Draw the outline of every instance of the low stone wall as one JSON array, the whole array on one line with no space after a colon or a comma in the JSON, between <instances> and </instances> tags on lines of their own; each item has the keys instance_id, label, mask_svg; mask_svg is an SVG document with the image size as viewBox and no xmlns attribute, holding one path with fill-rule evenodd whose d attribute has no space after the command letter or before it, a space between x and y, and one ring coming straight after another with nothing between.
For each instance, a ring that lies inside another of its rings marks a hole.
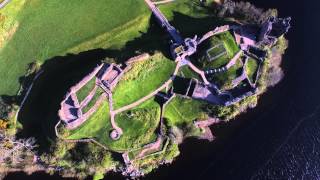
<instances>
[{"instance_id":1,"label":"low stone wall","mask_svg":"<svg viewBox=\"0 0 320 180\"><path fill-rule=\"evenodd\" d=\"M97 67L90 73L78 83L74 86L71 89L71 93L76 93L78 91L84 86L93 78L94 78L99 71L103 66L103 64L102 64Z\"/></svg>"},{"instance_id":2,"label":"low stone wall","mask_svg":"<svg viewBox=\"0 0 320 180\"><path fill-rule=\"evenodd\" d=\"M126 64L131 64L137 62L143 61L148 59L149 57L150 59L150 55L148 53L144 53L144 54L139 55L131 58L127 60Z\"/></svg>"},{"instance_id":3,"label":"low stone wall","mask_svg":"<svg viewBox=\"0 0 320 180\"><path fill-rule=\"evenodd\" d=\"M97 109L101 104L107 97L106 94L102 94L97 101L93 107L86 113L81 116L83 117L79 117L79 118L72 122L67 123L66 127L69 129L74 129L78 127L90 117Z\"/></svg>"}]
</instances>

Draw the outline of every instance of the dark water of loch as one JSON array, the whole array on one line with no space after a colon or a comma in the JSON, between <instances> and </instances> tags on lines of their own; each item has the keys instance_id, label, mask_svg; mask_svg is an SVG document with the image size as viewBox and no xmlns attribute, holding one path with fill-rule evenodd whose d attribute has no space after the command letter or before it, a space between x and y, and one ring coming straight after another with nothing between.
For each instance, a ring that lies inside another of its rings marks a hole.
<instances>
[{"instance_id":1,"label":"dark water of loch","mask_svg":"<svg viewBox=\"0 0 320 180\"><path fill-rule=\"evenodd\" d=\"M214 127L213 130L218 137L216 141L211 143L190 139L181 145L181 156L171 165L161 167L144 179L231 179L320 179L320 79L320 59L316 54L320 52L319 41L319 21L317 17L318 5L314 2L290 0L251 0L251 2L259 7L279 9L280 16L289 16L293 17L292 28L287 36L290 41L289 48L284 58L283 67L287 76L279 85L271 89L260 99L259 106L238 118L230 124ZM29 176L22 173L10 174L6 179L62 179L58 176L51 176L39 173ZM104 179L124 179L120 175L110 174Z\"/></svg>"}]
</instances>

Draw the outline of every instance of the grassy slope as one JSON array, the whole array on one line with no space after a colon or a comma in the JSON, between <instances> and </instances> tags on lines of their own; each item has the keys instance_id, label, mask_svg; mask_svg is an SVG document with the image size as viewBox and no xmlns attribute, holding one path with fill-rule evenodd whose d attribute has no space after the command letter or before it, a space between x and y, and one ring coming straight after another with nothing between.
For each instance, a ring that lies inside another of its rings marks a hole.
<instances>
[{"instance_id":1,"label":"grassy slope","mask_svg":"<svg viewBox=\"0 0 320 180\"><path fill-rule=\"evenodd\" d=\"M159 87L170 78L173 73L175 66L174 62L166 58L160 54L156 54L156 55L145 61L134 63L132 69L127 72L122 78L119 83L113 91L114 108L117 109L124 106L132 103L140 99L149 94Z\"/></svg>"},{"instance_id":2,"label":"grassy slope","mask_svg":"<svg viewBox=\"0 0 320 180\"><path fill-rule=\"evenodd\" d=\"M78 128L70 132L70 134L67 139L73 139L90 138L94 138L98 136L96 135L103 136L107 136L108 128L110 125L109 105L107 101L104 101L104 102L96 112L82 125Z\"/></svg>"},{"instance_id":3,"label":"grassy slope","mask_svg":"<svg viewBox=\"0 0 320 180\"><path fill-rule=\"evenodd\" d=\"M177 96L166 106L164 117L168 119L168 122L169 126L179 126L186 123L189 123L198 118L204 118L205 114L202 112L201 107L203 104L203 102L189 99L187 99Z\"/></svg>"},{"instance_id":4,"label":"grassy slope","mask_svg":"<svg viewBox=\"0 0 320 180\"><path fill-rule=\"evenodd\" d=\"M96 103L100 96L104 93L103 89L99 87L95 93L95 94L91 100L87 105L88 106L85 106L82 110L83 113L85 113L89 111Z\"/></svg>"},{"instance_id":5,"label":"grassy slope","mask_svg":"<svg viewBox=\"0 0 320 180\"><path fill-rule=\"evenodd\" d=\"M138 107L128 111L121 113L116 116L116 121L123 130L123 135L119 140L115 141L111 140L110 138L106 138L106 140L104 140L109 148L119 151L142 147L144 145L154 141L156 138L155 130L159 124L160 118L160 108L159 104L152 99L146 102Z\"/></svg>"},{"instance_id":6,"label":"grassy slope","mask_svg":"<svg viewBox=\"0 0 320 180\"><path fill-rule=\"evenodd\" d=\"M227 64L230 60L239 50L239 48L236 43L231 33L227 32L210 38L210 47L208 47L208 49L214 46L218 43L223 43L225 50L226 48L227 54L216 59L210 62L208 61L207 60L205 52L204 52L205 60L203 67L208 68L218 68ZM216 53L215 55L211 55L213 56L217 55Z\"/></svg>"},{"instance_id":7,"label":"grassy slope","mask_svg":"<svg viewBox=\"0 0 320 180\"><path fill-rule=\"evenodd\" d=\"M75 130L71 131L69 136L66 138L70 139L93 138L110 149L114 151L123 151L128 149L141 147L143 145L151 142L155 140L156 136L154 132L158 125L160 118L160 108L159 104L152 99L129 111L124 112L116 116L116 121L123 130L124 131L122 136L119 140L115 141L109 138L109 134L113 128L111 125L108 106L108 102L106 100L100 107L97 112L86 121L82 126Z\"/></svg>"},{"instance_id":8,"label":"grassy slope","mask_svg":"<svg viewBox=\"0 0 320 180\"><path fill-rule=\"evenodd\" d=\"M190 79L192 78L200 80L201 79L199 75L187 66L182 66L184 67L181 67L178 73L179 76L186 78L190 78Z\"/></svg>"},{"instance_id":9,"label":"grassy slope","mask_svg":"<svg viewBox=\"0 0 320 180\"><path fill-rule=\"evenodd\" d=\"M205 66L209 67L213 67L216 68L227 64L234 56L239 50L239 48L236 43L232 35L228 32L220 35L219 34L219 39L224 42L224 46L227 52L227 55L221 57L211 62L207 65ZM236 64L236 65L230 68L227 72L215 75L213 78L213 81L218 83L221 86L228 86L231 82L232 80L236 78L239 74L238 70L241 68L241 64L238 60Z\"/></svg>"},{"instance_id":10,"label":"grassy slope","mask_svg":"<svg viewBox=\"0 0 320 180\"><path fill-rule=\"evenodd\" d=\"M250 58L248 60L246 69L248 76L252 82L254 82L256 73L258 69L258 65L257 60Z\"/></svg>"},{"instance_id":11,"label":"grassy slope","mask_svg":"<svg viewBox=\"0 0 320 180\"><path fill-rule=\"evenodd\" d=\"M36 60L42 62L54 56L65 54L74 47L80 44L95 39L94 43L98 43L96 37L128 23L143 14L149 13L143 1L129 0L122 1L114 0L98 0L94 2L88 1L82 1L80 4L79 1L73 0L66 1L62 0L51 1L31 0L26 2L24 6L15 17L14 21L19 24L15 34L13 36L0 51L0 76L4 78L0 90L0 94L5 94L14 95L17 91L19 86L18 79L20 76L24 75L27 64ZM77 47L75 51L84 51L92 48L92 46L87 46ZM139 34L130 32L128 36L124 35L126 40L136 37ZM19 0L13 0L5 9L9 8L17 4ZM116 46L117 43L124 43L111 41L109 46ZM113 32L109 36L117 36L117 32ZM138 25L135 30L137 33L139 27L146 27Z\"/></svg>"},{"instance_id":12,"label":"grassy slope","mask_svg":"<svg viewBox=\"0 0 320 180\"><path fill-rule=\"evenodd\" d=\"M95 87L96 79L94 76L87 84L80 89L76 93L78 100L80 103L88 96L91 91Z\"/></svg>"}]
</instances>

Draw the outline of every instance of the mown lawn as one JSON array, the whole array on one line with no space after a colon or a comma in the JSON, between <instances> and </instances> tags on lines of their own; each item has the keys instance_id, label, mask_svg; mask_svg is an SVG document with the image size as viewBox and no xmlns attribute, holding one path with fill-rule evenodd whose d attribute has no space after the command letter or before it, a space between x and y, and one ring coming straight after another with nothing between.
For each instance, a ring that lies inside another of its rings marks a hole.
<instances>
[{"instance_id":1,"label":"mown lawn","mask_svg":"<svg viewBox=\"0 0 320 180\"><path fill-rule=\"evenodd\" d=\"M190 123L199 118L206 118L206 114L203 112L201 108L204 104L204 102L190 99L182 98L184 97L177 96L167 105L164 112L164 116L168 121L168 125L171 126L179 126Z\"/></svg>"},{"instance_id":2,"label":"mown lawn","mask_svg":"<svg viewBox=\"0 0 320 180\"><path fill-rule=\"evenodd\" d=\"M223 45L227 53L225 55L218 58L210 62L208 60L204 51L203 50L202 55L199 55L195 58L198 58L200 62L200 66L204 69L218 68L227 65L230 60L238 53L240 49L239 48L230 32L226 32L210 38L206 45L208 49L209 48L214 46L218 43L223 43ZM223 88L228 88L231 84L232 80L239 76L239 71L241 67L240 59L239 59L236 64L227 71L223 73L213 75L213 76L209 78L211 80Z\"/></svg>"},{"instance_id":3,"label":"mown lawn","mask_svg":"<svg viewBox=\"0 0 320 180\"><path fill-rule=\"evenodd\" d=\"M128 40L132 39L140 35L138 31L146 29L148 21L141 21L141 16L149 17L149 12L143 1L131 0L99 0L93 1L61 0L50 1L36 0L12 0L5 8L0 10L0 13L6 17L6 21L1 23L5 24L7 32L16 24L15 29L10 38L0 44L6 44L0 50L0 75L3 79L0 88L0 94L15 95L19 87L18 77L25 75L27 64L36 61L43 62L46 60L58 55L64 55L68 52L79 52L94 48L98 48L100 40L104 40L110 37L117 38L122 26L131 31L126 34L120 34L122 39ZM124 44L124 40L121 41L113 41L105 42L104 46L112 46L119 47ZM135 21L135 29L131 28L125 27L130 21ZM139 21L134 20L140 17ZM111 31L117 29L119 31ZM99 38L104 35L102 39ZM145 24L139 24L140 22Z\"/></svg>"},{"instance_id":4,"label":"mown lawn","mask_svg":"<svg viewBox=\"0 0 320 180\"><path fill-rule=\"evenodd\" d=\"M118 84L113 91L113 95L114 109L117 109L134 102L153 92L155 90L168 80L169 80L174 71L175 67L175 63L165 57L161 54L156 54L149 59L141 62L138 62L132 65L133 66L122 78Z\"/></svg>"}]
</instances>

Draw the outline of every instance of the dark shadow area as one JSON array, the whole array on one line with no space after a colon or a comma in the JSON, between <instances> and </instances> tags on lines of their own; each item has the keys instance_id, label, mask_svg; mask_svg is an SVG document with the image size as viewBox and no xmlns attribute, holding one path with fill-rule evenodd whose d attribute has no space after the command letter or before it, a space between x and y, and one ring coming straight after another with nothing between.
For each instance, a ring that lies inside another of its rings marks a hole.
<instances>
[{"instance_id":1,"label":"dark shadow area","mask_svg":"<svg viewBox=\"0 0 320 180\"><path fill-rule=\"evenodd\" d=\"M97 49L81 53L77 55L69 55L61 57L55 57L47 61L42 67L43 72L36 81L19 115L18 120L23 126L23 130L17 135L20 137L27 137L32 136L36 138L37 142L40 146L40 152L49 148L50 142L48 138L55 140L54 127L59 120L58 111L60 107L60 104L68 90L96 67L104 57L115 52L113 51L106 51L101 49Z\"/></svg>"},{"instance_id":2,"label":"dark shadow area","mask_svg":"<svg viewBox=\"0 0 320 180\"><path fill-rule=\"evenodd\" d=\"M179 12L173 12L174 16L172 21L169 22L181 33L181 34L184 38L189 37L194 37L196 34L199 37L203 35L209 31L213 30L218 26L220 26L228 24L234 24L234 22L227 21L224 19L217 18L216 16L209 16L200 18L196 18L188 16Z\"/></svg>"}]
</instances>

